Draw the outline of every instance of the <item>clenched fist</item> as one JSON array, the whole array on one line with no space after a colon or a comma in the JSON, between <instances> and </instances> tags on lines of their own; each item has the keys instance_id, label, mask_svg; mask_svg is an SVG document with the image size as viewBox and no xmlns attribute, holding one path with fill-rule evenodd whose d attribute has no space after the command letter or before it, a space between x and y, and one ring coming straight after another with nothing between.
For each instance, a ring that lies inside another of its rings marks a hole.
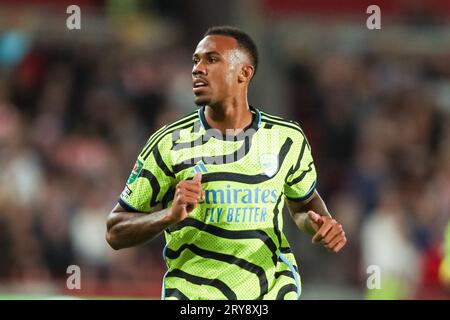
<instances>
[{"instance_id":1,"label":"clenched fist","mask_svg":"<svg viewBox=\"0 0 450 320\"><path fill-rule=\"evenodd\" d=\"M195 209L199 201L202 201L204 198L204 193L203 189L201 185L201 174L197 174L192 180L185 180L178 183L176 187L175 192L173 203L171 209L170 215L172 219L175 223L186 219L190 212Z\"/></svg>"},{"instance_id":2,"label":"clenched fist","mask_svg":"<svg viewBox=\"0 0 450 320\"><path fill-rule=\"evenodd\" d=\"M321 242L327 249L336 253L340 251L345 245L347 241L344 231L341 224L340 224L334 219L328 216L322 216L312 211L309 211L308 214L312 226L316 232L312 239L312 242L315 243Z\"/></svg>"}]
</instances>

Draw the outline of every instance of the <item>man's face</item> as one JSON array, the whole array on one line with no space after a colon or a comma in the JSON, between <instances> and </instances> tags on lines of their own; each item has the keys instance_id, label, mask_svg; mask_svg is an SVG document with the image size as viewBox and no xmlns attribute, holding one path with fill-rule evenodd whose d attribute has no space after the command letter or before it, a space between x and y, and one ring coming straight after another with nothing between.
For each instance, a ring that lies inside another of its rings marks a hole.
<instances>
[{"instance_id":1,"label":"man's face","mask_svg":"<svg viewBox=\"0 0 450 320\"><path fill-rule=\"evenodd\" d=\"M237 41L231 37L220 35L211 35L202 39L197 46L193 58L193 68L192 72L193 84L193 91L196 105L213 105L222 102L236 94L237 87L239 82L238 77L242 63L248 60L243 52L238 47Z\"/></svg>"}]
</instances>

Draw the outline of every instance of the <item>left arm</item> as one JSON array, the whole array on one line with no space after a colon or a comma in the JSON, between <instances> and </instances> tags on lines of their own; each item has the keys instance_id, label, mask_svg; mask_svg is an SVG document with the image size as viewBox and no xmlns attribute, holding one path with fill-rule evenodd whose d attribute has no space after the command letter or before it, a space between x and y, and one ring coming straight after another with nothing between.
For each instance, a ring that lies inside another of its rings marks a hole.
<instances>
[{"instance_id":1,"label":"left arm","mask_svg":"<svg viewBox=\"0 0 450 320\"><path fill-rule=\"evenodd\" d=\"M329 250L337 253L344 247L347 241L342 225L332 218L324 202L316 189L308 199L301 201L292 201L287 198L287 205L291 216L299 229L312 236L312 242L316 243L320 242Z\"/></svg>"}]
</instances>

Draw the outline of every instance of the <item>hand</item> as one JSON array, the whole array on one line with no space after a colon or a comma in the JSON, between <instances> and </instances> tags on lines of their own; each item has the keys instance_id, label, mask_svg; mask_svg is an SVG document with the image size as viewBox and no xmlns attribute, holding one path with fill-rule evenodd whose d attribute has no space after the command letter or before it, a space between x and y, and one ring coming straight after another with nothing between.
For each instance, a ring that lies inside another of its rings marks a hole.
<instances>
[{"instance_id":1,"label":"hand","mask_svg":"<svg viewBox=\"0 0 450 320\"><path fill-rule=\"evenodd\" d=\"M308 216L310 220L312 226L316 232L312 239L312 243L316 243L320 242L329 250L336 253L340 251L345 245L347 241L344 231L341 224L340 224L334 219L328 216L322 216L318 214L313 211L309 211Z\"/></svg>"},{"instance_id":2,"label":"hand","mask_svg":"<svg viewBox=\"0 0 450 320\"><path fill-rule=\"evenodd\" d=\"M173 204L170 211L170 216L174 223L184 220L196 207L199 201L204 200L204 193L203 189L201 185L201 174L199 173L191 180L184 180L177 184L175 193L174 198Z\"/></svg>"}]
</instances>

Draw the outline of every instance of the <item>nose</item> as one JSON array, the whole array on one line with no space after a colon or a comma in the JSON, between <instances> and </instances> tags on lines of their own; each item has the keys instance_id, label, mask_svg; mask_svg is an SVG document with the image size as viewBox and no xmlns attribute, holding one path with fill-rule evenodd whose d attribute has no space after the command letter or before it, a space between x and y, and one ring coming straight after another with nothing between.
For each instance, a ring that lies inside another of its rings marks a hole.
<instances>
[{"instance_id":1,"label":"nose","mask_svg":"<svg viewBox=\"0 0 450 320\"><path fill-rule=\"evenodd\" d=\"M192 72L192 75L195 76L200 74L205 75L207 74L207 71L206 64L201 61L194 65Z\"/></svg>"}]
</instances>

